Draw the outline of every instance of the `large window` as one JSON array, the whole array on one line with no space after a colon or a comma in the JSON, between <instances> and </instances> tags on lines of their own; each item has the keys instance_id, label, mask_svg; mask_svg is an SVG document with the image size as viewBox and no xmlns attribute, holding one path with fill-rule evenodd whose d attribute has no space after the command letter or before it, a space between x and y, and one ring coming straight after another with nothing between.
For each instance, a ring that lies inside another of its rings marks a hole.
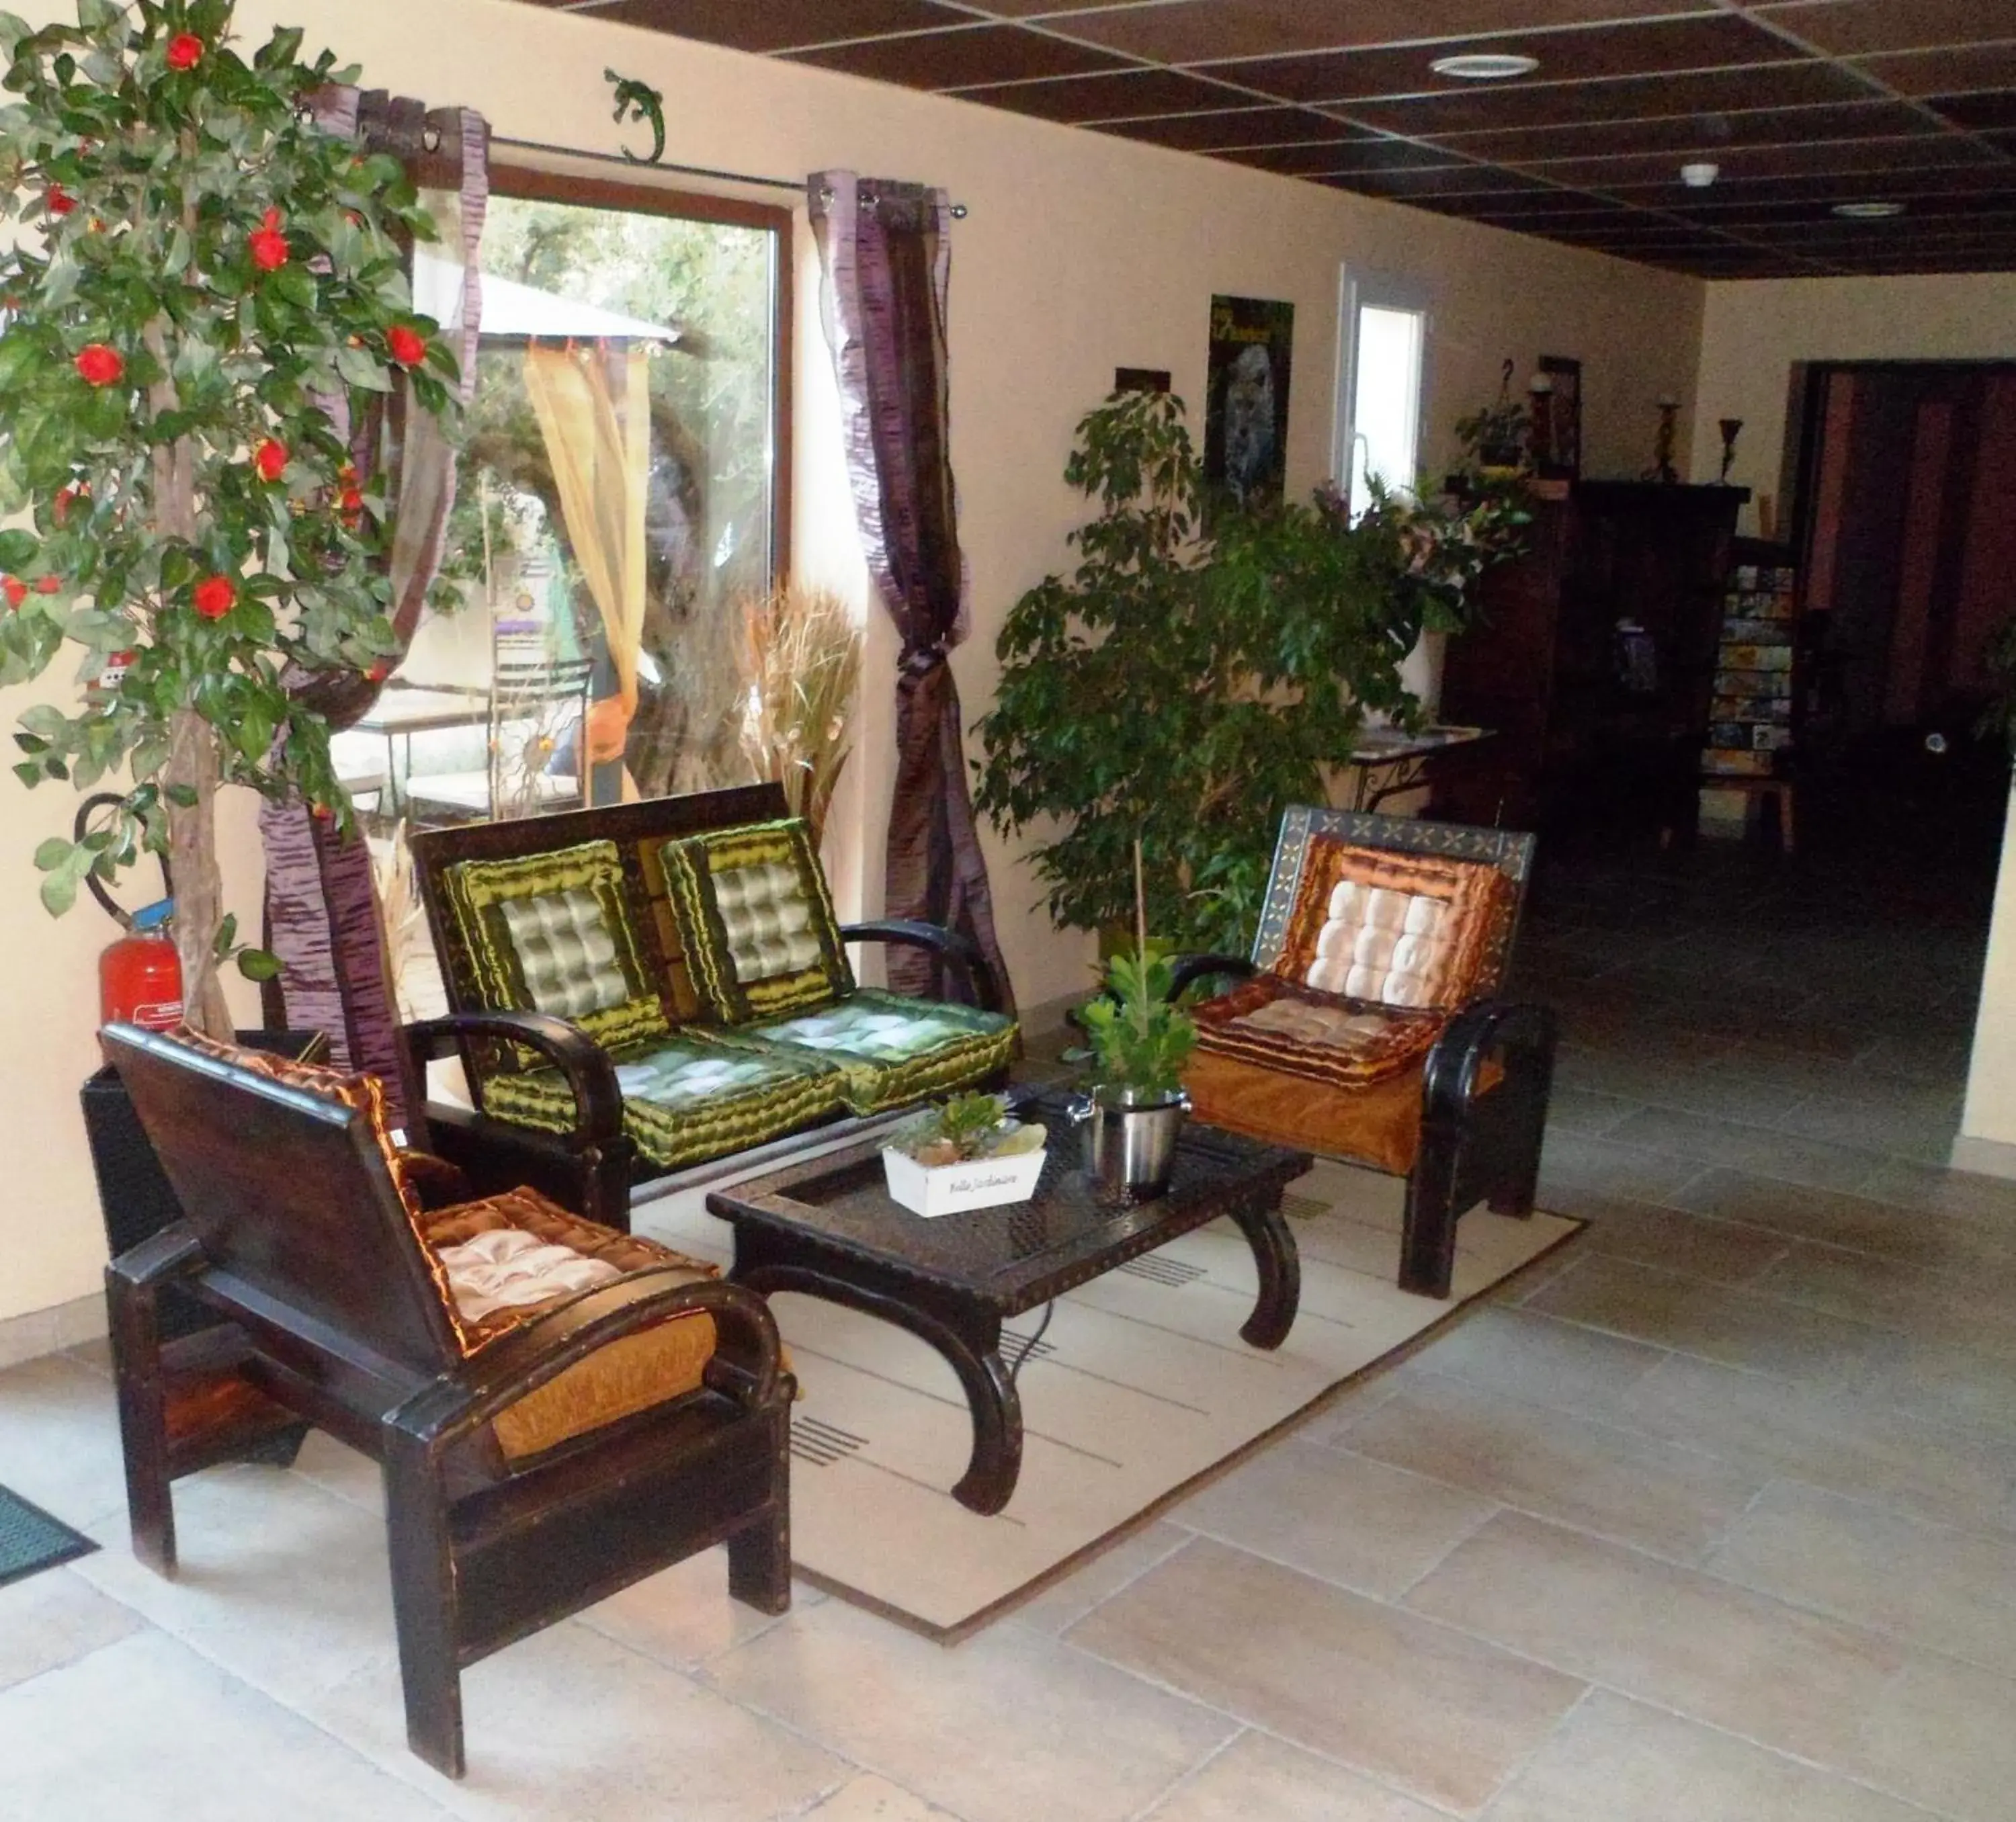
<instances>
[{"instance_id":1,"label":"large window","mask_svg":"<svg viewBox=\"0 0 2016 1822\"><path fill-rule=\"evenodd\" d=\"M387 807L418 821L517 814L739 782L747 775L738 740L744 701L736 659L743 602L762 595L783 566L790 217L780 209L506 171L498 173L482 238L483 303L477 371L445 567L462 605L424 625L382 713L452 724L398 735ZM415 253L416 304L446 319L463 279L452 233Z\"/></svg>"},{"instance_id":2,"label":"large window","mask_svg":"<svg viewBox=\"0 0 2016 1822\"><path fill-rule=\"evenodd\" d=\"M1370 482L1374 477L1389 491L1413 490L1417 476L1420 419L1424 389L1427 314L1425 300L1406 286L1346 274L1344 282L1337 470L1345 478L1352 516L1362 512L1370 502Z\"/></svg>"}]
</instances>

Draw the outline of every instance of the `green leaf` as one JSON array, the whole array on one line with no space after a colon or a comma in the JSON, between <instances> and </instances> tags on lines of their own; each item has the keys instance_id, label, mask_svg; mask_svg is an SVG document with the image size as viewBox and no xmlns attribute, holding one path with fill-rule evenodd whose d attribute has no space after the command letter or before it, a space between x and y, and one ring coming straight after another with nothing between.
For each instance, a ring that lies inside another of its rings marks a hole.
<instances>
[{"instance_id":1,"label":"green leaf","mask_svg":"<svg viewBox=\"0 0 2016 1822\"><path fill-rule=\"evenodd\" d=\"M239 972L248 979L261 982L277 979L281 972L281 962L278 957L269 951L249 947L239 951L236 960Z\"/></svg>"},{"instance_id":2,"label":"green leaf","mask_svg":"<svg viewBox=\"0 0 2016 1822\"><path fill-rule=\"evenodd\" d=\"M14 529L0 532L0 570L12 573L27 570L33 566L39 548L38 541L32 534L23 530Z\"/></svg>"},{"instance_id":3,"label":"green leaf","mask_svg":"<svg viewBox=\"0 0 2016 1822\"><path fill-rule=\"evenodd\" d=\"M39 844L34 853L34 865L41 871L49 872L64 865L69 860L74 846L70 842L58 837L51 837Z\"/></svg>"},{"instance_id":4,"label":"green leaf","mask_svg":"<svg viewBox=\"0 0 2016 1822\"><path fill-rule=\"evenodd\" d=\"M365 350L345 345L337 349L336 362L339 374L347 384L365 390L389 393L392 389L391 383L381 364Z\"/></svg>"},{"instance_id":5,"label":"green leaf","mask_svg":"<svg viewBox=\"0 0 2016 1822\"><path fill-rule=\"evenodd\" d=\"M52 916L59 916L68 911L75 903L79 882L77 875L66 870L50 872L42 881L39 894L45 908Z\"/></svg>"},{"instance_id":6,"label":"green leaf","mask_svg":"<svg viewBox=\"0 0 2016 1822\"><path fill-rule=\"evenodd\" d=\"M199 794L194 787L185 784L172 783L164 786L164 794L172 804L182 808L193 808L199 800Z\"/></svg>"},{"instance_id":7,"label":"green leaf","mask_svg":"<svg viewBox=\"0 0 2016 1822\"><path fill-rule=\"evenodd\" d=\"M214 953L221 958L230 954L236 938L237 925L236 913L227 913L218 926L214 943Z\"/></svg>"}]
</instances>

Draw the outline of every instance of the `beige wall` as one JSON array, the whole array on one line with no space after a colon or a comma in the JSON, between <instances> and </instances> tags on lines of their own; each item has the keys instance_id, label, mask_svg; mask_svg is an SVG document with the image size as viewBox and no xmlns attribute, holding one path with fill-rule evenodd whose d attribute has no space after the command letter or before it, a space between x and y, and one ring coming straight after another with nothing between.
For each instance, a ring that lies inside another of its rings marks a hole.
<instances>
[{"instance_id":1,"label":"beige wall","mask_svg":"<svg viewBox=\"0 0 2016 1822\"><path fill-rule=\"evenodd\" d=\"M1707 286L1690 470L1695 480L1712 480L1719 471L1721 445L1716 420L1730 416L1744 419L1732 481L1776 496L1785 444L1787 386L1793 363L1825 360L2016 358L2016 273L1885 278L1722 282ZM1742 525L1746 533L1757 530L1754 499Z\"/></svg>"},{"instance_id":2,"label":"beige wall","mask_svg":"<svg viewBox=\"0 0 2016 1822\"><path fill-rule=\"evenodd\" d=\"M1429 454L1446 454L1449 425L1496 390L1500 361L1513 357L1522 377L1540 352L1579 356L1586 364L1586 441L1593 475L1635 471L1661 392L1691 404L1703 287L1697 282L1197 159L500 0L243 0L240 20L250 38L283 18L361 63L369 84L482 109L500 134L613 149L607 66L664 88L671 160L789 177L827 165L942 183L972 211L956 229L952 297L952 417L973 588L974 635L955 662L970 721L990 699L995 634L1017 594L1067 559L1064 535L1082 513L1059 477L1074 423L1124 365L1165 367L1201 411L1208 301L1214 291L1294 300L1297 307L1289 481L1301 491L1329 468L1340 264L1412 278L1433 297ZM39 1160L0 1206L0 1318L92 1290L101 1252L73 1091L91 1062L92 960L108 928L85 914L52 928L35 904L28 855L68 806L0 780L0 988L21 1019L0 1083L17 1152ZM834 404L808 282L800 288L797 548L801 570L866 594L836 449ZM880 613L873 614L867 724L854 767L857 841L833 858L843 902L870 909L893 762L887 731L891 643ZM1089 949L1035 914L1032 879L989 837L1004 948L1024 1003L1051 1001L1083 988ZM236 879L254 891L254 862L241 853ZM25 698L0 698L0 722L9 721ZM813 271L801 235L800 277Z\"/></svg>"}]
</instances>

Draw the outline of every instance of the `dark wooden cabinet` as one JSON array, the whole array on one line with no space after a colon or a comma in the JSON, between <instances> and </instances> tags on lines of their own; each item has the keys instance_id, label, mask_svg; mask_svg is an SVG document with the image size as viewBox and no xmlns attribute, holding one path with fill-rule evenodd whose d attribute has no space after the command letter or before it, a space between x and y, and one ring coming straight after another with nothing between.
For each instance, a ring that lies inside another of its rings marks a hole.
<instances>
[{"instance_id":1,"label":"dark wooden cabinet","mask_svg":"<svg viewBox=\"0 0 2016 1822\"><path fill-rule=\"evenodd\" d=\"M1706 733L1723 592L1737 509L1748 495L1742 488L1623 482L1541 484L1522 556L1490 572L1481 586L1475 624L1447 646L1439 719L1498 729L1495 762L1452 775L1436 797L1437 814L1467 821L1543 830L1553 836L1624 839L1691 827L1700 750Z\"/></svg>"}]
</instances>

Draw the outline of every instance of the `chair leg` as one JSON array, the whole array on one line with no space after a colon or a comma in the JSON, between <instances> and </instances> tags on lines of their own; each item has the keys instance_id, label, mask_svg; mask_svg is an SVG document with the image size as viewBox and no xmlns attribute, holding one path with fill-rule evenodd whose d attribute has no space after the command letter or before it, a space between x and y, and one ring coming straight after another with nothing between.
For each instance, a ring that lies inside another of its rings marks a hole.
<instances>
[{"instance_id":1,"label":"chair leg","mask_svg":"<svg viewBox=\"0 0 2016 1822\"><path fill-rule=\"evenodd\" d=\"M165 1577L175 1576L177 1561L156 1285L108 1270L106 1276L109 1319L132 1547L136 1558Z\"/></svg>"},{"instance_id":2,"label":"chair leg","mask_svg":"<svg viewBox=\"0 0 2016 1822\"><path fill-rule=\"evenodd\" d=\"M1456 1137L1424 1128L1414 1168L1408 1177L1399 1285L1406 1292L1445 1299L1451 1292L1458 1216L1455 1194L1458 1145Z\"/></svg>"},{"instance_id":3,"label":"chair leg","mask_svg":"<svg viewBox=\"0 0 2016 1822\"><path fill-rule=\"evenodd\" d=\"M765 1614L779 1615L789 1611L791 1592L789 1508L789 1449L790 1414L788 1395L780 1401L773 1423L772 1497L763 1517L731 1536L727 1543L730 1595Z\"/></svg>"},{"instance_id":4,"label":"chair leg","mask_svg":"<svg viewBox=\"0 0 2016 1822\"><path fill-rule=\"evenodd\" d=\"M388 1425L383 1467L393 1595L409 1745L417 1756L450 1778L460 1778L466 1770L455 1580L443 1489L423 1446Z\"/></svg>"}]
</instances>

